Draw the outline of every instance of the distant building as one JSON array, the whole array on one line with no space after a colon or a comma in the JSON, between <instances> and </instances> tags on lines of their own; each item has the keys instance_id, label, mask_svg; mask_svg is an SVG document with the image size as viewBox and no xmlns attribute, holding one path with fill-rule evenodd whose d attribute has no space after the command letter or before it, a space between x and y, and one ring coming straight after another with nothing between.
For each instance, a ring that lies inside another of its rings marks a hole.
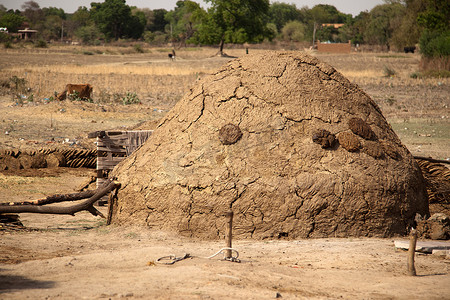
<instances>
[{"instance_id":1,"label":"distant building","mask_svg":"<svg viewBox=\"0 0 450 300\"><path fill-rule=\"evenodd\" d=\"M348 43L322 43L319 41L321 40L317 41L317 48L318 52L337 53L350 53L351 51L351 41L348 41Z\"/></svg>"},{"instance_id":2,"label":"distant building","mask_svg":"<svg viewBox=\"0 0 450 300\"><path fill-rule=\"evenodd\" d=\"M336 29L340 28L340 27L344 26L344 23L325 23L321 25L323 26L321 27L332 27Z\"/></svg>"},{"instance_id":3,"label":"distant building","mask_svg":"<svg viewBox=\"0 0 450 300\"><path fill-rule=\"evenodd\" d=\"M38 31L37 30L33 30L28 28L26 28L22 30L18 30L18 37L21 39L27 40L29 39L33 39Z\"/></svg>"}]
</instances>

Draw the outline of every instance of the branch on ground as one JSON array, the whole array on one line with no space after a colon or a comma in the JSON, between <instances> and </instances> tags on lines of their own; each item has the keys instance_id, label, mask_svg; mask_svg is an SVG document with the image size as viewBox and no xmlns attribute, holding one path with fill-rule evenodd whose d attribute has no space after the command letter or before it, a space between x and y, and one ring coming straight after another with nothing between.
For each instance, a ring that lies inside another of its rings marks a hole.
<instances>
[{"instance_id":1,"label":"branch on ground","mask_svg":"<svg viewBox=\"0 0 450 300\"><path fill-rule=\"evenodd\" d=\"M93 195L89 196L90 198L86 200L81 203L66 207L45 206L37 205L4 205L0 206L0 214L5 213L30 213L53 214L62 214L73 215L77 212L86 210L95 216L100 216L103 218L105 218L102 213L97 210L93 205L94 203L107 194L115 189L120 188L120 183L113 181L108 181L101 187L96 190ZM60 194L55 196L61 196ZM77 194L82 194L85 192Z\"/></svg>"}]
</instances>

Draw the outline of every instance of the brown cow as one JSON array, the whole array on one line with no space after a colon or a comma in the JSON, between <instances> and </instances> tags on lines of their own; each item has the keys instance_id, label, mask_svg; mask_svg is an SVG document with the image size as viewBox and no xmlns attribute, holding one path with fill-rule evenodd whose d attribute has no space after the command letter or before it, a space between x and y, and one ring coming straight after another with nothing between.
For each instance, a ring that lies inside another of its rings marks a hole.
<instances>
[{"instance_id":1,"label":"brown cow","mask_svg":"<svg viewBox=\"0 0 450 300\"><path fill-rule=\"evenodd\" d=\"M67 95L73 94L76 93L78 98L85 99L91 99L92 87L91 85L87 84L67 84L65 90L58 95L57 98L58 100L62 100L66 99Z\"/></svg>"}]
</instances>

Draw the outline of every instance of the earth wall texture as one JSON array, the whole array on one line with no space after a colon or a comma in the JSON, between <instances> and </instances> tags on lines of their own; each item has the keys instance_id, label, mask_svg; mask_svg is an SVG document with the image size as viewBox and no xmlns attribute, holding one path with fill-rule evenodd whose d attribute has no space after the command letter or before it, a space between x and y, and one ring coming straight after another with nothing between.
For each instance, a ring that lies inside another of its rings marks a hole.
<instances>
[{"instance_id":1,"label":"earth wall texture","mask_svg":"<svg viewBox=\"0 0 450 300\"><path fill-rule=\"evenodd\" d=\"M225 213L230 210L234 211L233 235L240 238L285 238L367 236L389 236L406 233L413 224L416 213L428 215L428 204L423 178L415 160L393 131L372 99L333 68L313 57L297 52L269 52L265 54L248 55L230 62L213 74L198 81L192 88L162 120L150 139L140 148L115 168L112 174L122 185L113 212L112 223L117 224L138 224L191 236L210 239L223 237L225 229Z\"/></svg>"}]
</instances>

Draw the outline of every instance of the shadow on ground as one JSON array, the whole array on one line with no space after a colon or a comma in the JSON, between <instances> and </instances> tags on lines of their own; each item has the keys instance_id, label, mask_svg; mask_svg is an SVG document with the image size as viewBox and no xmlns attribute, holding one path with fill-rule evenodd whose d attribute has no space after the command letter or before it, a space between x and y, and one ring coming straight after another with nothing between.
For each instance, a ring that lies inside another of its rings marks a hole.
<instances>
[{"instance_id":1,"label":"shadow on ground","mask_svg":"<svg viewBox=\"0 0 450 300\"><path fill-rule=\"evenodd\" d=\"M0 275L0 294L8 292L11 292L19 290L34 289L47 289L51 288L55 286L55 281L49 281L33 280L22 276L12 275ZM0 270L0 272L5 270Z\"/></svg>"}]
</instances>

